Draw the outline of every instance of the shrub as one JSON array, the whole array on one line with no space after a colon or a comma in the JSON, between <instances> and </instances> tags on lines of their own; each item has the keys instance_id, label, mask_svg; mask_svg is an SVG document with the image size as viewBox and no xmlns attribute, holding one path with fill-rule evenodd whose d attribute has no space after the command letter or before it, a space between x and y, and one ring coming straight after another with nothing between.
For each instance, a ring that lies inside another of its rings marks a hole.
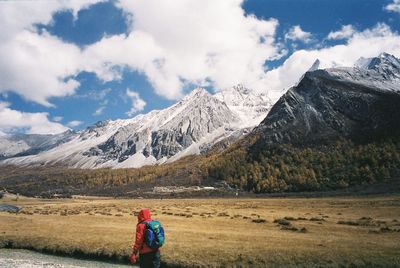
<instances>
[{"instance_id":1,"label":"shrub","mask_svg":"<svg viewBox=\"0 0 400 268\"><path fill-rule=\"evenodd\" d=\"M313 221L320 222L325 221L323 218L313 217L309 219L309 221Z\"/></svg>"},{"instance_id":2,"label":"shrub","mask_svg":"<svg viewBox=\"0 0 400 268\"><path fill-rule=\"evenodd\" d=\"M290 221L289 221L285 219L276 219L275 218L274 223L278 223L280 225L287 226L291 225Z\"/></svg>"},{"instance_id":3,"label":"shrub","mask_svg":"<svg viewBox=\"0 0 400 268\"><path fill-rule=\"evenodd\" d=\"M292 226L288 226L284 225L285 226L281 226L281 230L287 230L296 232L300 230L296 227Z\"/></svg>"}]
</instances>

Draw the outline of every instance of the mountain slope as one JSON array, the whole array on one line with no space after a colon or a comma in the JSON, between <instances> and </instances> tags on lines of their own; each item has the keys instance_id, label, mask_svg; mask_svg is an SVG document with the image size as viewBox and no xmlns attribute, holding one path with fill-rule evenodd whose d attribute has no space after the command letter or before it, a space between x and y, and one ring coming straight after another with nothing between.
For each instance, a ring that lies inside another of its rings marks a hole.
<instances>
[{"instance_id":1,"label":"mountain slope","mask_svg":"<svg viewBox=\"0 0 400 268\"><path fill-rule=\"evenodd\" d=\"M30 147L25 141L21 140L13 140L6 136L2 136L4 137L0 137L0 159L2 159L14 156L20 153L29 149Z\"/></svg>"},{"instance_id":2,"label":"mountain slope","mask_svg":"<svg viewBox=\"0 0 400 268\"><path fill-rule=\"evenodd\" d=\"M34 155L15 157L3 160L3 164L33 165L54 164L64 165L72 167L88 168L111 167L116 168L137 167L173 161L188 155L206 152L214 144L226 139L230 142L239 138L261 122L271 106L269 99L263 95L256 95L240 86L212 95L205 90L200 88L193 91L177 103L163 110L154 110L147 114L137 116L131 119L100 122L80 132L68 141Z\"/></svg>"},{"instance_id":3,"label":"mountain slope","mask_svg":"<svg viewBox=\"0 0 400 268\"><path fill-rule=\"evenodd\" d=\"M349 138L357 142L367 142L376 140L382 137L397 135L400 131L400 80L400 61L391 55L383 54L355 68L336 68L307 72L297 86L290 89L273 107L268 115L254 131L259 134L265 143L276 143L313 144L334 142L339 138Z\"/></svg>"},{"instance_id":4,"label":"mountain slope","mask_svg":"<svg viewBox=\"0 0 400 268\"><path fill-rule=\"evenodd\" d=\"M268 192L307 191L323 191L347 188L352 186L372 184L397 179L400 169L400 106L399 59L387 54L383 54L378 57L365 61L353 68L336 68L307 72L298 84L283 95L270 111L267 116L248 136L226 150L213 156L209 163L207 172L208 176L216 180L223 180L244 190L261 193Z\"/></svg>"},{"instance_id":5,"label":"mountain slope","mask_svg":"<svg viewBox=\"0 0 400 268\"><path fill-rule=\"evenodd\" d=\"M271 107L271 101L266 94L253 94L250 89L245 88L241 85L237 85L229 89L219 92L214 95L217 99L225 103L236 115L239 118L243 128L249 127L253 127L259 124L266 115Z\"/></svg>"},{"instance_id":6,"label":"mountain slope","mask_svg":"<svg viewBox=\"0 0 400 268\"><path fill-rule=\"evenodd\" d=\"M67 131L59 134L51 135L29 134L18 134L10 136L4 136L0 137L0 159L1 159L19 156L33 155L43 151L45 151L55 147L63 143L70 141L73 137L77 135L74 131Z\"/></svg>"},{"instance_id":7,"label":"mountain slope","mask_svg":"<svg viewBox=\"0 0 400 268\"><path fill-rule=\"evenodd\" d=\"M119 167L168 162L182 158L172 163L127 170L113 170L109 169L91 170L65 169L60 172L56 166L52 174L47 173L48 167L30 168L33 172L29 175L23 171L15 172L9 167L3 167L10 175L3 183L38 193L44 189L57 189L65 186L74 193L117 194L126 195L139 188L161 185L186 185L211 184L221 180L240 189L258 193L304 191L324 191L385 182L398 178L400 167L399 92L398 59L385 53L376 58L368 59L364 65L357 65L353 68L337 68L311 71L305 74L298 85L289 90L275 105L258 127L252 129L244 128L249 121L263 115L255 113L265 104L255 105L261 97L255 97L239 86L231 93L224 92L211 95L199 89L169 108L138 116L132 119L101 122L81 132L71 141L38 155L4 160L29 165L43 163L58 163L83 167ZM181 157L201 151L210 152L201 156ZM239 111L248 107L248 113Z\"/></svg>"},{"instance_id":8,"label":"mountain slope","mask_svg":"<svg viewBox=\"0 0 400 268\"><path fill-rule=\"evenodd\" d=\"M230 124L235 124L238 120L226 105L215 98L203 89L196 89L182 100L173 106L162 111L153 112L144 117L138 122L134 122L122 127L106 141L91 149L91 154L98 156L101 162L105 161L108 165L113 161L113 166L120 167L125 167L127 163L131 166L136 166L141 163L152 164L158 162L163 162L187 148L194 143L199 143L204 138L211 137L214 133L225 134L228 130L224 128Z\"/></svg>"}]
</instances>

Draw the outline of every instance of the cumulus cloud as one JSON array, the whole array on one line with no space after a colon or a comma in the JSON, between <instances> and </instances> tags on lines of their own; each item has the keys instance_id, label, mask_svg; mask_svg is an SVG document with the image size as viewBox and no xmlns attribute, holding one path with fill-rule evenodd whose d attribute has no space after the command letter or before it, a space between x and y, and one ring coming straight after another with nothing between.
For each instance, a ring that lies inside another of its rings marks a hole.
<instances>
[{"instance_id":1,"label":"cumulus cloud","mask_svg":"<svg viewBox=\"0 0 400 268\"><path fill-rule=\"evenodd\" d=\"M384 8L386 11L400 13L400 0L393 0L393 2L385 6Z\"/></svg>"},{"instance_id":2,"label":"cumulus cloud","mask_svg":"<svg viewBox=\"0 0 400 268\"><path fill-rule=\"evenodd\" d=\"M107 37L85 50L87 69L92 68L104 81L118 78L119 72L111 67L116 65L123 66L144 73L158 94L170 99L175 99L181 97L185 86L191 84L212 86L216 88L224 88L240 83L262 88L266 85L256 83L265 73L265 61L281 57L281 48L275 44L275 33L279 22L274 19L259 19L252 15L246 15L241 6L243 0L228 0L224 1L206 0L202 1L192 0L179 1L173 0L159 1L155 0L139 1L130 1L120 0L117 5L124 10L130 20L130 31L126 34Z\"/></svg>"},{"instance_id":3,"label":"cumulus cloud","mask_svg":"<svg viewBox=\"0 0 400 268\"><path fill-rule=\"evenodd\" d=\"M6 133L13 130L20 129L24 129L29 134L55 134L63 132L69 129L68 128L56 122L53 122L48 119L48 113L30 113L18 111L10 108L10 104L6 102L0 102L0 132Z\"/></svg>"},{"instance_id":4,"label":"cumulus cloud","mask_svg":"<svg viewBox=\"0 0 400 268\"><path fill-rule=\"evenodd\" d=\"M13 91L28 100L36 102L46 106L52 106L48 99L52 97L61 97L73 94L80 84L72 77L80 71L82 58L80 49L75 45L66 43L44 31L38 32L34 24L51 24L53 14L58 11L69 10L76 16L79 10L86 8L95 3L101 1L91 0L74 1L70 0L57 1L0 1L0 24L3 28L0 32L0 93L9 91Z\"/></svg>"},{"instance_id":5,"label":"cumulus cloud","mask_svg":"<svg viewBox=\"0 0 400 268\"><path fill-rule=\"evenodd\" d=\"M52 97L61 97L74 94L80 83L73 77L82 71L94 72L103 81L121 79L121 69L127 68L144 74L155 89L156 93L169 99L176 99L182 96L184 87L193 84L218 88L225 88L237 83L242 83L247 86L265 88L258 82L265 74L265 61L280 58L283 50L275 43L275 32L279 22L274 19L259 19L252 15L246 15L241 6L243 0L233 0L219 1L211 0L199 1L195 0L137 1L120 0L115 3L123 9L130 27L129 33L105 37L94 44L81 49L73 44L66 43L46 32L38 32L33 25L40 23L45 24L51 23L52 15L57 11L70 9L76 17L79 11L98 1L65 1L0 2L0 22L2 29L0 36L0 92L14 91L26 99L48 106L52 106L48 99Z\"/></svg>"},{"instance_id":6,"label":"cumulus cloud","mask_svg":"<svg viewBox=\"0 0 400 268\"><path fill-rule=\"evenodd\" d=\"M46 106L52 106L48 99L51 97L61 97L73 94L79 85L79 82L69 76L77 73L80 52L78 48L73 45L65 43L53 36L45 32L41 35L27 30L23 30L14 39L5 41L0 43L0 91L14 91L26 99L39 103Z\"/></svg>"},{"instance_id":7,"label":"cumulus cloud","mask_svg":"<svg viewBox=\"0 0 400 268\"><path fill-rule=\"evenodd\" d=\"M328 34L327 39L334 40L347 39L351 37L356 33L356 29L351 25L343 25L341 29L337 31L331 32Z\"/></svg>"},{"instance_id":8,"label":"cumulus cloud","mask_svg":"<svg viewBox=\"0 0 400 268\"><path fill-rule=\"evenodd\" d=\"M156 93L169 99L176 99L182 96L186 87L191 85L208 86L218 89L223 89L239 83L258 91L268 92L275 97L282 95L282 90L293 85L318 57L323 67L351 65L359 56L372 57L384 51L398 55L399 36L385 24L378 24L376 27L359 32L350 25L345 25L340 30L329 34L327 39L342 39L343 44L322 48L296 51L278 68L269 71L265 63L281 58L286 52L283 44L277 43L275 34L279 23L276 19L261 19L245 13L242 7L243 0L226 0L222 1L208 0L166 0L162 1L152 0L141 1L121 0L113 2L123 10L129 24L129 31L125 34L106 36L94 44L81 48L73 44L66 43L46 32L38 32L33 25L37 23L49 24L55 11L70 9L76 17L79 10L87 7L97 1L65 1L0 2L0 60L0 94L12 90L27 99L50 107L49 98L73 95L80 84L74 76L82 71L94 72L102 81L121 79L123 70L129 69L145 75L153 87ZM286 39L301 41L306 43L312 40L313 36L296 25L286 34ZM134 94L130 98L139 104L127 113L131 115L144 108L145 102ZM394 10L394 6L388 5L387 9ZM104 95L96 95L100 100Z\"/></svg>"},{"instance_id":9,"label":"cumulus cloud","mask_svg":"<svg viewBox=\"0 0 400 268\"><path fill-rule=\"evenodd\" d=\"M139 93L129 89L127 89L126 92L126 96L131 100L132 104L131 109L127 112L125 113L129 116L133 116L136 113L143 110L146 104L146 102L140 97Z\"/></svg>"},{"instance_id":10,"label":"cumulus cloud","mask_svg":"<svg viewBox=\"0 0 400 268\"><path fill-rule=\"evenodd\" d=\"M78 120L75 120L68 122L67 126L71 127L72 128L76 127L82 124L83 124L83 122Z\"/></svg>"},{"instance_id":11,"label":"cumulus cloud","mask_svg":"<svg viewBox=\"0 0 400 268\"><path fill-rule=\"evenodd\" d=\"M301 41L305 43L308 43L312 41L312 34L309 32L307 32L303 31L299 24L295 26L293 26L285 35L285 39L290 40L297 41Z\"/></svg>"},{"instance_id":12,"label":"cumulus cloud","mask_svg":"<svg viewBox=\"0 0 400 268\"><path fill-rule=\"evenodd\" d=\"M56 0L52 1L0 1L0 22L3 27L0 33L0 39L4 40L8 39L12 39L15 35L24 30L36 31L35 30L34 24L47 24L52 23L53 14L58 11L63 11L70 10L76 18L79 11L88 8L92 5L100 2L104 2L104 0Z\"/></svg>"},{"instance_id":13,"label":"cumulus cloud","mask_svg":"<svg viewBox=\"0 0 400 268\"><path fill-rule=\"evenodd\" d=\"M400 57L400 37L397 33L392 31L389 26L383 23L379 23L375 27L359 32L354 33L344 44L337 45L311 50L299 50L295 52L279 67L267 73L264 82L272 92L276 92L275 99L282 94L282 90L290 87L297 83L299 79L312 65L315 60L319 59L321 63L319 68L324 68L345 66L350 67L361 57L373 57L378 55L384 51Z\"/></svg>"}]
</instances>

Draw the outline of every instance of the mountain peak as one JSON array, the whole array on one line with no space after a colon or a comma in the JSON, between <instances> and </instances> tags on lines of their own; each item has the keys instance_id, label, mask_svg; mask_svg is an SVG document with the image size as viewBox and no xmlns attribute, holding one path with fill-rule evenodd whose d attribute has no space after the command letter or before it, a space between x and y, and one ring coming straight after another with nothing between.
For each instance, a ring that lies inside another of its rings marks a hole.
<instances>
[{"instance_id":1,"label":"mountain peak","mask_svg":"<svg viewBox=\"0 0 400 268\"><path fill-rule=\"evenodd\" d=\"M381 53L378 57L373 58L371 62L370 61L369 69L373 69L379 65L387 65L395 67L400 67L400 60L394 56L390 54L383 52L385 53Z\"/></svg>"},{"instance_id":2,"label":"mountain peak","mask_svg":"<svg viewBox=\"0 0 400 268\"><path fill-rule=\"evenodd\" d=\"M396 57L394 55L384 52L382 53L377 57L384 59L396 59Z\"/></svg>"},{"instance_id":3,"label":"mountain peak","mask_svg":"<svg viewBox=\"0 0 400 268\"><path fill-rule=\"evenodd\" d=\"M316 59L312 65L309 69L308 71L314 71L319 69L320 67L320 65L321 63L319 59Z\"/></svg>"},{"instance_id":4,"label":"mountain peak","mask_svg":"<svg viewBox=\"0 0 400 268\"><path fill-rule=\"evenodd\" d=\"M250 90L247 88L242 84L238 84L234 86L230 89L233 90L234 90L242 94L249 94Z\"/></svg>"},{"instance_id":5,"label":"mountain peak","mask_svg":"<svg viewBox=\"0 0 400 268\"><path fill-rule=\"evenodd\" d=\"M196 88L189 93L189 94L184 97L184 99L189 99L201 97L205 96L210 95L207 90L201 87L198 87Z\"/></svg>"},{"instance_id":6,"label":"mountain peak","mask_svg":"<svg viewBox=\"0 0 400 268\"><path fill-rule=\"evenodd\" d=\"M356 67L363 69L368 69L368 70L391 67L398 68L400 68L400 60L393 55L392 55L388 53L384 52L379 55L380 56L370 58L366 58L362 57L356 61L355 66Z\"/></svg>"},{"instance_id":7,"label":"mountain peak","mask_svg":"<svg viewBox=\"0 0 400 268\"><path fill-rule=\"evenodd\" d=\"M355 62L354 67L362 69L368 69L368 67L372 60L372 58L367 58L361 57Z\"/></svg>"},{"instance_id":8,"label":"mountain peak","mask_svg":"<svg viewBox=\"0 0 400 268\"><path fill-rule=\"evenodd\" d=\"M288 90L272 108L267 116L255 131L262 134L262 143L267 144L276 142L300 144L324 144L333 142L340 138L351 139L358 142L368 142L400 132L399 124L400 114L397 108L400 102L400 93L398 89L398 83L400 76L399 59L386 53L370 59L361 58L358 62L358 68L332 68L306 73L298 85Z\"/></svg>"},{"instance_id":9,"label":"mountain peak","mask_svg":"<svg viewBox=\"0 0 400 268\"><path fill-rule=\"evenodd\" d=\"M199 101L197 100L205 98L212 95L205 89L200 87L196 87L198 88L193 89L190 93L186 94L181 100L174 105L174 106L179 107L183 105L186 105L194 101Z\"/></svg>"}]
</instances>

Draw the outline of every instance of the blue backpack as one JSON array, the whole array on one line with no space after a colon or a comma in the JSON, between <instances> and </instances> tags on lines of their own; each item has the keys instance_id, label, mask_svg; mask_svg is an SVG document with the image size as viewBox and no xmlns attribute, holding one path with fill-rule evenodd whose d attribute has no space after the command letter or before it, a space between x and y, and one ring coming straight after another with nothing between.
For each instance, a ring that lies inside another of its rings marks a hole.
<instances>
[{"instance_id":1,"label":"blue backpack","mask_svg":"<svg viewBox=\"0 0 400 268\"><path fill-rule=\"evenodd\" d=\"M152 222L144 222L145 226L146 224L145 236L144 238L146 245L153 249L157 249L161 247L164 243L165 239L164 233L164 229L160 222L155 220L150 221Z\"/></svg>"}]
</instances>

